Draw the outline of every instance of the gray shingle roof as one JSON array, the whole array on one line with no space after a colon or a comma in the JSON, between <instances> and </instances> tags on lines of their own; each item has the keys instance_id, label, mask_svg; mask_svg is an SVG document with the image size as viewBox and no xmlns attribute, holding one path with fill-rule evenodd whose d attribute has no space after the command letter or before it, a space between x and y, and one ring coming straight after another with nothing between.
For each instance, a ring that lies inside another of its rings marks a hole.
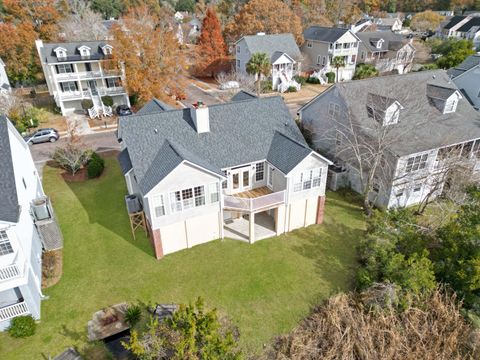
<instances>
[{"instance_id":1,"label":"gray shingle roof","mask_svg":"<svg viewBox=\"0 0 480 360\"><path fill-rule=\"evenodd\" d=\"M373 31L371 32L361 32L356 34L360 39L365 47L370 51L375 51L376 52L380 51L385 52L391 50L398 50L402 46L405 39L403 36L394 33L390 31ZM384 40L380 49L376 49L376 44L372 44L380 39Z\"/></svg>"},{"instance_id":2,"label":"gray shingle roof","mask_svg":"<svg viewBox=\"0 0 480 360\"><path fill-rule=\"evenodd\" d=\"M457 30L457 31L462 32L468 32L472 27L477 26L477 27L480 26L480 17L473 17L472 19L468 21Z\"/></svg>"},{"instance_id":3,"label":"gray shingle roof","mask_svg":"<svg viewBox=\"0 0 480 360\"><path fill-rule=\"evenodd\" d=\"M241 90L235 94L231 99L231 101L238 101L251 100L255 98L257 98L257 96L249 92L244 90Z\"/></svg>"},{"instance_id":4,"label":"gray shingle roof","mask_svg":"<svg viewBox=\"0 0 480 360\"><path fill-rule=\"evenodd\" d=\"M127 148L125 148L119 153L118 158L122 172L124 175L128 173L132 168L132 165L130 157Z\"/></svg>"},{"instance_id":5,"label":"gray shingle roof","mask_svg":"<svg viewBox=\"0 0 480 360\"><path fill-rule=\"evenodd\" d=\"M458 90L444 70L429 71L415 72L409 74L386 76L342 83L334 85L329 92L337 90L339 95L348 105L350 114L354 114L355 119L366 134L373 136L376 130L372 119L368 117L366 106L368 93L373 92L387 96L395 96L404 108L400 110L399 123L387 126L392 127L388 134L391 138L390 150L395 154L402 156L480 138L480 115L466 99L460 99L455 112L444 114L437 109L435 105L427 95L427 85L434 85L434 95L443 97L454 90ZM323 96L319 95L312 103ZM446 90L436 90L439 88L446 88ZM302 110L308 108L308 103Z\"/></svg>"},{"instance_id":6,"label":"gray shingle roof","mask_svg":"<svg viewBox=\"0 0 480 360\"><path fill-rule=\"evenodd\" d=\"M0 198L2 199L0 209L0 221L10 222L14 223L18 221L20 210L16 188L15 175L8 131L8 120L5 115L0 115L0 156L1 160L0 165Z\"/></svg>"},{"instance_id":7,"label":"gray shingle roof","mask_svg":"<svg viewBox=\"0 0 480 360\"><path fill-rule=\"evenodd\" d=\"M134 115L120 119L118 137L122 139L128 150L135 175L144 195L165 176L184 160L189 161L213 172L221 174L221 169L268 159L267 156L276 162L276 166L281 169L289 169L293 160L284 158L279 155L275 156L275 149L282 152L286 148L285 141L279 142L277 132L294 140L287 151L292 153L300 147L310 150L281 97L268 97L213 105L209 106L210 132L197 134L189 108L145 115Z\"/></svg>"},{"instance_id":8,"label":"gray shingle roof","mask_svg":"<svg viewBox=\"0 0 480 360\"><path fill-rule=\"evenodd\" d=\"M91 54L88 59L96 60L100 60L106 58L102 51L101 47L107 44L112 44L107 41L83 41L81 42L57 43L45 43L41 50L42 60L48 63L53 63L77 61L83 61L87 58L83 57L83 59L77 49L83 45L85 45L91 48ZM52 51L58 47L61 47L67 49L67 56L65 60L58 60L54 51Z\"/></svg>"},{"instance_id":9,"label":"gray shingle roof","mask_svg":"<svg viewBox=\"0 0 480 360\"><path fill-rule=\"evenodd\" d=\"M342 28L335 28L316 26L311 26L304 31L304 40L312 40L324 42L332 43L338 40L342 36L350 30Z\"/></svg>"},{"instance_id":10,"label":"gray shingle roof","mask_svg":"<svg viewBox=\"0 0 480 360\"><path fill-rule=\"evenodd\" d=\"M444 29L450 29L466 18L466 16L455 16L450 19L450 20L444 27Z\"/></svg>"},{"instance_id":11,"label":"gray shingle roof","mask_svg":"<svg viewBox=\"0 0 480 360\"><path fill-rule=\"evenodd\" d=\"M448 74L453 78L454 78L460 75L476 66L480 66L480 54L477 53L468 57L460 64L456 67L448 70Z\"/></svg>"},{"instance_id":12,"label":"gray shingle roof","mask_svg":"<svg viewBox=\"0 0 480 360\"><path fill-rule=\"evenodd\" d=\"M243 37L250 53L253 54L258 52L267 54L271 59L275 52L280 52L285 53L297 61L301 60L302 56L297 44L292 34L288 33L283 34L257 35L249 35Z\"/></svg>"},{"instance_id":13,"label":"gray shingle roof","mask_svg":"<svg viewBox=\"0 0 480 360\"><path fill-rule=\"evenodd\" d=\"M313 151L309 148L305 147L305 145L297 142L279 132L275 132L270 149L267 155L267 161L277 168L281 170L284 174L288 174L296 166Z\"/></svg>"},{"instance_id":14,"label":"gray shingle roof","mask_svg":"<svg viewBox=\"0 0 480 360\"><path fill-rule=\"evenodd\" d=\"M150 113L161 112L174 109L172 107L165 103L159 100L154 98L145 104L141 109L137 111L137 114L141 115L145 115Z\"/></svg>"},{"instance_id":15,"label":"gray shingle roof","mask_svg":"<svg viewBox=\"0 0 480 360\"><path fill-rule=\"evenodd\" d=\"M454 93L459 90L457 88L449 86L442 86L431 84L427 84L427 90L426 92L428 97L444 100L446 100Z\"/></svg>"}]
</instances>

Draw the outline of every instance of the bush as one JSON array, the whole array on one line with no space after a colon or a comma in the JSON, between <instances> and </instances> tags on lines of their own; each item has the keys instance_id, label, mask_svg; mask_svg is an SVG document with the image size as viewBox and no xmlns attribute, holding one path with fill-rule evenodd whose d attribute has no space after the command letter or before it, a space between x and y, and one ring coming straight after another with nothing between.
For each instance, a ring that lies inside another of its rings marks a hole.
<instances>
[{"instance_id":1,"label":"bush","mask_svg":"<svg viewBox=\"0 0 480 360\"><path fill-rule=\"evenodd\" d=\"M93 104L92 100L88 99L85 99L81 101L81 105L82 109L87 110L91 108L92 106L93 108Z\"/></svg>"},{"instance_id":2,"label":"bush","mask_svg":"<svg viewBox=\"0 0 480 360\"><path fill-rule=\"evenodd\" d=\"M104 159L103 159L95 152L94 151L91 155L89 160L87 164L87 173L89 178L94 178L98 177L103 173L104 167Z\"/></svg>"},{"instance_id":3,"label":"bush","mask_svg":"<svg viewBox=\"0 0 480 360\"><path fill-rule=\"evenodd\" d=\"M369 78L373 77L378 76L379 72L373 65L367 64L358 64L356 68L355 73L353 79L356 80Z\"/></svg>"},{"instance_id":4,"label":"bush","mask_svg":"<svg viewBox=\"0 0 480 360\"><path fill-rule=\"evenodd\" d=\"M23 338L28 337L34 335L36 327L35 321L31 315L24 316L20 316L16 317L11 320L11 324L8 330L10 336L17 338Z\"/></svg>"},{"instance_id":5,"label":"bush","mask_svg":"<svg viewBox=\"0 0 480 360\"><path fill-rule=\"evenodd\" d=\"M112 97L107 95L108 96L103 96L101 97L102 103L106 106L111 106L109 107L113 106L113 104L114 102Z\"/></svg>"},{"instance_id":6,"label":"bush","mask_svg":"<svg viewBox=\"0 0 480 360\"><path fill-rule=\"evenodd\" d=\"M320 80L318 78L314 77L309 77L306 81L307 83L312 84L320 84Z\"/></svg>"},{"instance_id":7,"label":"bush","mask_svg":"<svg viewBox=\"0 0 480 360\"><path fill-rule=\"evenodd\" d=\"M298 83L303 86L307 81L307 78L299 75L297 75L292 78Z\"/></svg>"},{"instance_id":8,"label":"bush","mask_svg":"<svg viewBox=\"0 0 480 360\"><path fill-rule=\"evenodd\" d=\"M274 89L273 88L272 81L268 80L262 80L260 83L261 92L263 93L270 92Z\"/></svg>"},{"instance_id":9,"label":"bush","mask_svg":"<svg viewBox=\"0 0 480 360\"><path fill-rule=\"evenodd\" d=\"M297 88L294 86L289 86L286 92L290 93L293 92L297 92Z\"/></svg>"},{"instance_id":10,"label":"bush","mask_svg":"<svg viewBox=\"0 0 480 360\"><path fill-rule=\"evenodd\" d=\"M133 327L140 321L142 313L140 306L136 305L129 305L125 314L125 322L131 327Z\"/></svg>"},{"instance_id":11,"label":"bush","mask_svg":"<svg viewBox=\"0 0 480 360\"><path fill-rule=\"evenodd\" d=\"M329 72L327 73L326 74L326 78L327 76L328 83L334 83L335 81L335 73L333 72Z\"/></svg>"},{"instance_id":12,"label":"bush","mask_svg":"<svg viewBox=\"0 0 480 360\"><path fill-rule=\"evenodd\" d=\"M136 105L138 103L139 97L138 93L134 93L131 95L129 95L129 101L132 106Z\"/></svg>"},{"instance_id":13,"label":"bush","mask_svg":"<svg viewBox=\"0 0 480 360\"><path fill-rule=\"evenodd\" d=\"M431 64L426 64L421 67L418 71L424 71L438 69L438 68L437 64L433 63L429 63Z\"/></svg>"}]
</instances>

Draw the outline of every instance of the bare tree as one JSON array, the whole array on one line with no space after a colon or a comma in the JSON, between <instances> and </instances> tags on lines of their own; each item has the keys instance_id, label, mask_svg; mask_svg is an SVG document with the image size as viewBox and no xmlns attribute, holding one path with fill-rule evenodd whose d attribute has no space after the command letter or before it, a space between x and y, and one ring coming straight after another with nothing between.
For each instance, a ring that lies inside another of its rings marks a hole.
<instances>
[{"instance_id":1,"label":"bare tree","mask_svg":"<svg viewBox=\"0 0 480 360\"><path fill-rule=\"evenodd\" d=\"M220 89L224 90L220 95L223 99L227 101L236 93L241 89L251 93L255 93L256 89L256 81L254 76L244 73L233 70L227 73L223 72L216 75L215 78L219 85ZM237 82L238 87L232 86Z\"/></svg>"},{"instance_id":2,"label":"bare tree","mask_svg":"<svg viewBox=\"0 0 480 360\"><path fill-rule=\"evenodd\" d=\"M74 175L88 162L91 152L86 147L78 131L78 125L76 122L70 125L69 125L66 145L57 146L52 155L53 160L57 162L60 166Z\"/></svg>"},{"instance_id":3,"label":"bare tree","mask_svg":"<svg viewBox=\"0 0 480 360\"><path fill-rule=\"evenodd\" d=\"M64 40L69 41L105 40L109 34L102 22L103 20L101 15L93 11L89 8L85 8L79 13L72 14L65 18L60 24L60 31Z\"/></svg>"}]
</instances>

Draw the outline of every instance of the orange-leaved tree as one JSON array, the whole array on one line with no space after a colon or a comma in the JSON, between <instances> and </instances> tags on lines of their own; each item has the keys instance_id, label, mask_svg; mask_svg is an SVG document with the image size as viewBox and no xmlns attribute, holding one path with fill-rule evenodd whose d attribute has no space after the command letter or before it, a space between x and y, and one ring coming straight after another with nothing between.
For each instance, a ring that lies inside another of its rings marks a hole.
<instances>
[{"instance_id":1,"label":"orange-leaved tree","mask_svg":"<svg viewBox=\"0 0 480 360\"><path fill-rule=\"evenodd\" d=\"M111 28L114 41L113 59L124 65L126 74L126 85L130 95L137 95L140 103L144 103L154 97L167 101L171 101L171 97L179 92L185 82L186 69L184 55L174 34L167 22L152 13L147 6L131 8L123 18L121 24L116 24Z\"/></svg>"},{"instance_id":2,"label":"orange-leaved tree","mask_svg":"<svg viewBox=\"0 0 480 360\"><path fill-rule=\"evenodd\" d=\"M303 41L301 20L290 8L287 4L279 0L250 0L230 22L225 26L225 33L229 41L237 41L241 36L248 35L253 35L259 32L264 32L268 34L288 33L292 33L298 43L302 43Z\"/></svg>"},{"instance_id":3,"label":"orange-leaved tree","mask_svg":"<svg viewBox=\"0 0 480 360\"><path fill-rule=\"evenodd\" d=\"M197 47L197 72L202 73L215 73L218 68L221 67L221 63L227 58L227 47L222 34L221 24L213 7L209 7L206 12L206 15L203 20L201 33L198 40Z\"/></svg>"}]
</instances>

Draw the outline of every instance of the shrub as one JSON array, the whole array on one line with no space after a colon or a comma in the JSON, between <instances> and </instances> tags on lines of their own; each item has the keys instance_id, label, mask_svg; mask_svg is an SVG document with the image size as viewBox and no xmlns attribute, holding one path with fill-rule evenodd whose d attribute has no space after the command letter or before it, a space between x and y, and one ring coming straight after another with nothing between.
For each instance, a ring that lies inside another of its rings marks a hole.
<instances>
[{"instance_id":1,"label":"shrub","mask_svg":"<svg viewBox=\"0 0 480 360\"><path fill-rule=\"evenodd\" d=\"M333 72L329 72L327 73L326 74L326 78L327 76L328 83L334 83L335 81L335 73Z\"/></svg>"},{"instance_id":2,"label":"shrub","mask_svg":"<svg viewBox=\"0 0 480 360\"><path fill-rule=\"evenodd\" d=\"M262 93L271 92L273 90L272 81L268 80L264 80L260 82L260 86L261 90Z\"/></svg>"},{"instance_id":3,"label":"shrub","mask_svg":"<svg viewBox=\"0 0 480 360\"><path fill-rule=\"evenodd\" d=\"M92 100L88 99L85 99L81 101L81 105L82 109L87 110L91 108L92 106L93 108L93 104Z\"/></svg>"},{"instance_id":4,"label":"shrub","mask_svg":"<svg viewBox=\"0 0 480 360\"><path fill-rule=\"evenodd\" d=\"M104 169L104 159L103 159L95 152L94 151L91 155L89 160L87 164L87 173L89 178L94 178L99 177L102 173Z\"/></svg>"},{"instance_id":5,"label":"shrub","mask_svg":"<svg viewBox=\"0 0 480 360\"><path fill-rule=\"evenodd\" d=\"M63 146L58 146L55 150L53 154L53 160L57 162L59 166L68 171L73 175L88 161L88 152L80 144L72 143L68 143Z\"/></svg>"},{"instance_id":6,"label":"shrub","mask_svg":"<svg viewBox=\"0 0 480 360\"><path fill-rule=\"evenodd\" d=\"M431 64L426 64L421 67L418 71L424 71L438 69L438 65L434 63L429 63Z\"/></svg>"},{"instance_id":7,"label":"shrub","mask_svg":"<svg viewBox=\"0 0 480 360\"><path fill-rule=\"evenodd\" d=\"M113 104L114 102L112 97L107 95L108 96L103 96L101 97L102 103L106 106L111 106L109 107L113 106Z\"/></svg>"},{"instance_id":8,"label":"shrub","mask_svg":"<svg viewBox=\"0 0 480 360\"><path fill-rule=\"evenodd\" d=\"M297 88L294 86L289 86L287 90L287 92L297 92Z\"/></svg>"},{"instance_id":9,"label":"shrub","mask_svg":"<svg viewBox=\"0 0 480 360\"><path fill-rule=\"evenodd\" d=\"M306 81L307 83L314 84L320 84L320 80L318 78L314 77L309 77Z\"/></svg>"},{"instance_id":10,"label":"shrub","mask_svg":"<svg viewBox=\"0 0 480 360\"><path fill-rule=\"evenodd\" d=\"M140 321L142 313L140 306L136 305L129 305L125 314L125 322L131 327L133 327Z\"/></svg>"},{"instance_id":11,"label":"shrub","mask_svg":"<svg viewBox=\"0 0 480 360\"><path fill-rule=\"evenodd\" d=\"M28 337L34 335L36 327L35 321L31 315L27 315L25 316L20 316L16 317L11 320L11 324L8 330L9 334L13 337L18 338L23 338Z\"/></svg>"},{"instance_id":12,"label":"shrub","mask_svg":"<svg viewBox=\"0 0 480 360\"><path fill-rule=\"evenodd\" d=\"M354 80L370 78L376 76L378 76L379 72L373 65L367 64L358 64L356 68L355 73L353 78Z\"/></svg>"},{"instance_id":13,"label":"shrub","mask_svg":"<svg viewBox=\"0 0 480 360\"><path fill-rule=\"evenodd\" d=\"M299 75L297 75L292 78L298 83L303 86L307 81L307 78Z\"/></svg>"},{"instance_id":14,"label":"shrub","mask_svg":"<svg viewBox=\"0 0 480 360\"><path fill-rule=\"evenodd\" d=\"M134 93L131 95L129 95L129 101L132 106L136 105L137 104L138 104L139 97L138 93Z\"/></svg>"}]
</instances>

